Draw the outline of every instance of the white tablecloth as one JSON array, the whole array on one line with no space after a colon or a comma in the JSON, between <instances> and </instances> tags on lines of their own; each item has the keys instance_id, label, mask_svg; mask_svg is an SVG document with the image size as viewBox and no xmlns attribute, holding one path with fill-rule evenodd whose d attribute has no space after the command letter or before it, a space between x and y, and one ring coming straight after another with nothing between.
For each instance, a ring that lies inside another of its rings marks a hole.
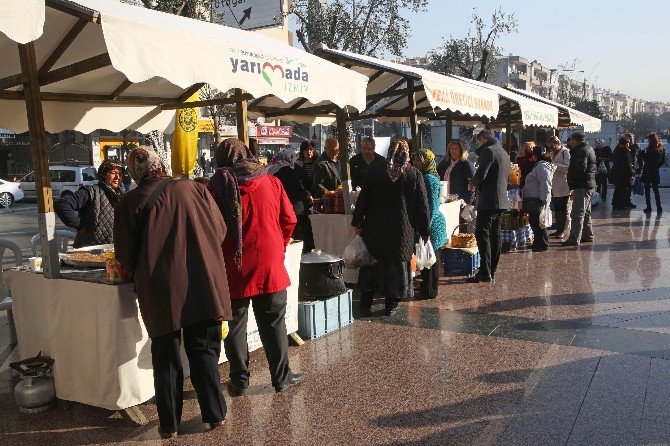
<instances>
[{"instance_id":1,"label":"white tablecloth","mask_svg":"<svg viewBox=\"0 0 670 446\"><path fill-rule=\"evenodd\" d=\"M450 243L451 236L454 231L458 226L460 221L460 216L461 208L464 203L461 199L453 202L441 204L439 209L445 218L446 222L447 243ZM457 234L461 231L456 231Z\"/></svg>"},{"instance_id":2,"label":"white tablecloth","mask_svg":"<svg viewBox=\"0 0 670 446\"><path fill-rule=\"evenodd\" d=\"M140 314L136 297L130 284L117 286L63 279L49 280L40 275L24 271L10 270L5 272L5 282L12 291L14 316L19 344L19 352L22 359L36 355L40 351L54 359L54 378L58 398L113 410L127 408L144 402L154 396L150 341ZM287 250L286 264L292 284L289 288L286 319L288 333L296 332L298 327L297 304L297 292L302 242L290 245ZM255 350L261 346L253 311L250 311L248 327L249 350ZM226 361L222 348L221 362Z\"/></svg>"}]
</instances>

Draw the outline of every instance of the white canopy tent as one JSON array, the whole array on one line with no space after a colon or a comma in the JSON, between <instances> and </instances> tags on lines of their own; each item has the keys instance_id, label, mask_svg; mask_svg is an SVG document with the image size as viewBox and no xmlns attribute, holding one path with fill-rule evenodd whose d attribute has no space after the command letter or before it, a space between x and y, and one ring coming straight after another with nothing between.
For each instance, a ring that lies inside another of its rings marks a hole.
<instances>
[{"instance_id":1,"label":"white canopy tent","mask_svg":"<svg viewBox=\"0 0 670 446\"><path fill-rule=\"evenodd\" d=\"M247 101L260 97L270 102L274 110L284 110L286 114L306 116L304 111L325 106L353 111L365 108L365 77L262 35L168 14L109 0L1 0L3 18L0 24L0 124L18 133L29 129L36 176L39 215L43 249L45 276L58 277L57 255L53 231L55 222L49 178L45 130L53 132L70 129L88 132L100 128L111 130L133 129L138 131L163 130L169 125L177 108L202 106L208 103L237 104L240 135L246 135ZM223 92L236 88L236 93L229 98L183 104L206 83Z\"/></svg>"},{"instance_id":2,"label":"white canopy tent","mask_svg":"<svg viewBox=\"0 0 670 446\"><path fill-rule=\"evenodd\" d=\"M452 76L439 74L431 71L348 52L336 50L322 46L315 52L319 56L364 75L368 78L367 93L367 104L364 110L351 116L351 120L375 118L400 120L409 119L411 124L413 140L418 141L418 119L434 119L446 116L461 122L488 122L499 114L499 95L490 89L481 87Z\"/></svg>"},{"instance_id":3,"label":"white canopy tent","mask_svg":"<svg viewBox=\"0 0 670 446\"><path fill-rule=\"evenodd\" d=\"M506 87L507 90L514 92L520 95L528 97L534 100L556 107L559 111L559 128L565 128L576 127L580 126L584 128L584 132L598 132L601 128L601 120L584 113L543 97L531 92L510 87Z\"/></svg>"},{"instance_id":4,"label":"white canopy tent","mask_svg":"<svg viewBox=\"0 0 670 446\"><path fill-rule=\"evenodd\" d=\"M490 84L470 79L454 76L459 79L482 87L491 89L499 95L501 113L496 120L495 124L504 127L509 123L510 126L521 127L526 127L530 126L541 127L558 128L559 118L559 112L556 107L527 97L506 89Z\"/></svg>"}]
</instances>

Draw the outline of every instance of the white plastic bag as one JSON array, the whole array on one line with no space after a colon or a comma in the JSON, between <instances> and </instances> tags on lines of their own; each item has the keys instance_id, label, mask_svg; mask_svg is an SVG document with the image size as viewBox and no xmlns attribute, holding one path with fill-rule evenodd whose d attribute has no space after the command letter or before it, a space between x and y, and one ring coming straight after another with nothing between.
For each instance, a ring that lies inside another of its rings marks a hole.
<instances>
[{"instance_id":1,"label":"white plastic bag","mask_svg":"<svg viewBox=\"0 0 670 446\"><path fill-rule=\"evenodd\" d=\"M343 254L345 265L349 268L359 268L369 266L375 263L376 261L369 252L362 238L358 235L356 235L345 249Z\"/></svg>"},{"instance_id":2,"label":"white plastic bag","mask_svg":"<svg viewBox=\"0 0 670 446\"><path fill-rule=\"evenodd\" d=\"M542 210L541 209L539 218L540 222L540 227L544 229L551 227L553 223L552 218L552 213L550 207L547 205L543 205Z\"/></svg>"},{"instance_id":3,"label":"white plastic bag","mask_svg":"<svg viewBox=\"0 0 670 446\"><path fill-rule=\"evenodd\" d=\"M468 205L465 205L460 215L464 220L468 222L473 221L476 216L475 211L476 213L474 206L470 204L466 204Z\"/></svg>"},{"instance_id":4,"label":"white plastic bag","mask_svg":"<svg viewBox=\"0 0 670 446\"><path fill-rule=\"evenodd\" d=\"M431 241L429 240L425 244L421 239L416 245L416 251L417 261L416 259L417 270L430 269L437 261L437 260Z\"/></svg>"}]
</instances>

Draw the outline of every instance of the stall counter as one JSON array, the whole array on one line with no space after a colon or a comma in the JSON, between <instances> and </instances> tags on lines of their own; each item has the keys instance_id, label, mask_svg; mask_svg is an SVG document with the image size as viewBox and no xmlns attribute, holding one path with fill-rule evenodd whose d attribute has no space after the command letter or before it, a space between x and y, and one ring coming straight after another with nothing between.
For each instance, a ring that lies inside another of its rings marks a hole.
<instances>
[{"instance_id":1,"label":"stall counter","mask_svg":"<svg viewBox=\"0 0 670 446\"><path fill-rule=\"evenodd\" d=\"M58 398L112 410L125 409L143 403L154 396L153 376L149 338L140 314L138 303L131 284L113 285L61 278L52 280L25 270L9 270L4 273L6 283L11 290L13 298L13 310L21 359L37 355L40 351L54 359L54 379ZM292 284L287 290L288 298L286 317L287 333L295 333L298 327L298 283L302 241L288 246L285 262ZM255 319L250 311L247 331L250 351L257 349L261 346ZM185 374L189 365L183 353ZM227 360L222 348L220 362Z\"/></svg>"}]
</instances>

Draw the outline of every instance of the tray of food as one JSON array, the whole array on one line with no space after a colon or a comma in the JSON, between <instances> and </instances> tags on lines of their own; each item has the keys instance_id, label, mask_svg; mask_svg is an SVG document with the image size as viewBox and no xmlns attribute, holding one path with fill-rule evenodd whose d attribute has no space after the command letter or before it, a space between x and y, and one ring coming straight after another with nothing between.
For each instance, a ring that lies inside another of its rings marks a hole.
<instances>
[{"instance_id":1,"label":"tray of food","mask_svg":"<svg viewBox=\"0 0 670 446\"><path fill-rule=\"evenodd\" d=\"M100 252L81 251L79 252L70 252L60 255L61 262L67 265L74 267L99 268L105 268L106 260L106 253Z\"/></svg>"}]
</instances>

